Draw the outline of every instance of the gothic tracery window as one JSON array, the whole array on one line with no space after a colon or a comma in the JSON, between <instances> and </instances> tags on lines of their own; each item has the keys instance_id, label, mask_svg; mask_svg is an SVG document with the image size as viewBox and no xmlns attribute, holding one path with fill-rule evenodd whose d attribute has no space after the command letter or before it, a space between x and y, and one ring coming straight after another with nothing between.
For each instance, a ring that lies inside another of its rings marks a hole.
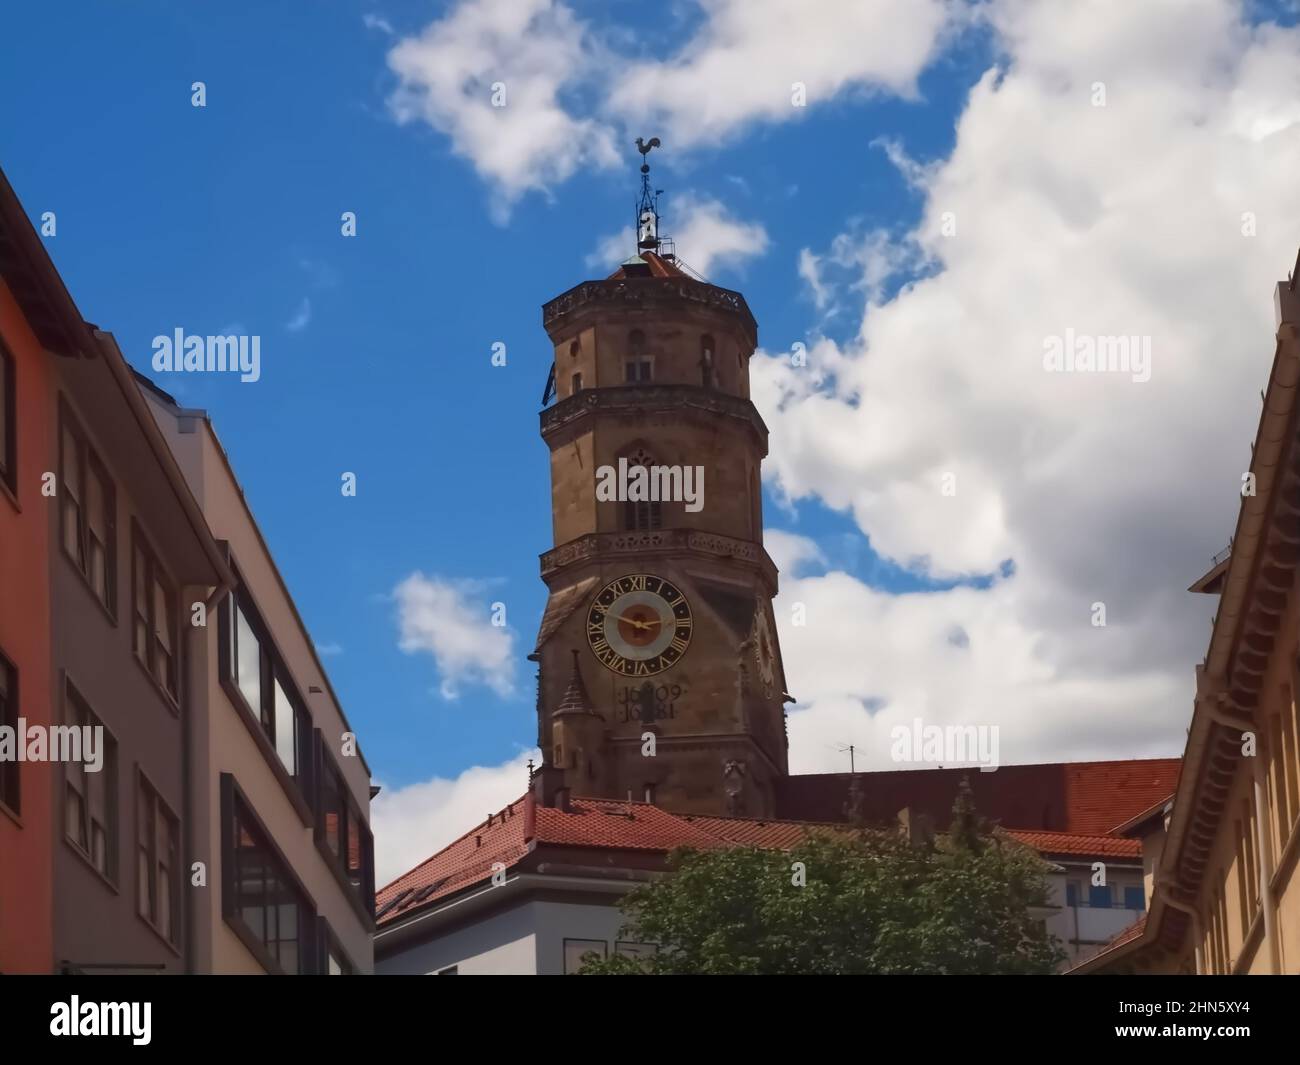
<instances>
[{"instance_id":1,"label":"gothic tracery window","mask_svg":"<svg viewBox=\"0 0 1300 1065\"><path fill-rule=\"evenodd\" d=\"M663 509L661 501L633 500L624 501L624 528L629 531L653 531L663 528ZM644 446L638 446L635 450L625 456L630 474L638 466L650 471L656 462Z\"/></svg>"}]
</instances>

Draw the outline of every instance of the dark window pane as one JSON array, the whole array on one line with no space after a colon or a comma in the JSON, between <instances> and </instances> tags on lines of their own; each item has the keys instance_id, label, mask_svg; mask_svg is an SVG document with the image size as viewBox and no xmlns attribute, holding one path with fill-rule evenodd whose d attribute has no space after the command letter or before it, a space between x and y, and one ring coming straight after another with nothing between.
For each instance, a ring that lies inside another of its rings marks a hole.
<instances>
[{"instance_id":1,"label":"dark window pane","mask_svg":"<svg viewBox=\"0 0 1300 1065\"><path fill-rule=\"evenodd\" d=\"M1090 886L1089 893L1089 906L1095 908L1111 908L1112 904L1112 894L1110 885L1104 886Z\"/></svg>"}]
</instances>

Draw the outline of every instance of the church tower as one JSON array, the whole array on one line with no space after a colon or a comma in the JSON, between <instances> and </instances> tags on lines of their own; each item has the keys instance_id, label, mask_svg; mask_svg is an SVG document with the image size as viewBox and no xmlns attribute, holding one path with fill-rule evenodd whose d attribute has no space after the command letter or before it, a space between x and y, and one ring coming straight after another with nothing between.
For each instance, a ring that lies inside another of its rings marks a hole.
<instances>
[{"instance_id":1,"label":"church tower","mask_svg":"<svg viewBox=\"0 0 1300 1065\"><path fill-rule=\"evenodd\" d=\"M788 700L771 605L778 574L762 543L760 464L767 451L767 429L749 397L749 361L757 342L757 326L743 296L690 276L658 233L658 213L643 157L659 142L644 143L636 253L606 279L583 282L543 306L543 323L555 350L540 432L550 451L554 547L541 556L541 575L550 593L537 641L539 740L544 762L534 782L539 799L549 805L573 796L648 799L673 812L773 817L775 781L788 773L783 703Z\"/></svg>"}]
</instances>

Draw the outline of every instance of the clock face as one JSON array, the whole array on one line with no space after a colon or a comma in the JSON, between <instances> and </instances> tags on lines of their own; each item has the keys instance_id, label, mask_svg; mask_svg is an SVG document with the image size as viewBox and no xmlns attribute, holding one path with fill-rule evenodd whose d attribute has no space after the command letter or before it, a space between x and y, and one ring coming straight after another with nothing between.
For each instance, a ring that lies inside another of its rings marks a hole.
<instances>
[{"instance_id":1,"label":"clock face","mask_svg":"<svg viewBox=\"0 0 1300 1065\"><path fill-rule=\"evenodd\" d=\"M608 584L593 599L587 617L587 637L593 653L608 669L625 676L637 677L658 674L676 664L686 652L692 635L693 620L689 603L681 590L663 578L647 574L635 574L622 577Z\"/></svg>"},{"instance_id":2,"label":"clock face","mask_svg":"<svg viewBox=\"0 0 1300 1065\"><path fill-rule=\"evenodd\" d=\"M760 606L757 614L755 626L754 652L759 674L764 684L770 687L774 681L775 669L775 656L774 641L766 610Z\"/></svg>"}]
</instances>

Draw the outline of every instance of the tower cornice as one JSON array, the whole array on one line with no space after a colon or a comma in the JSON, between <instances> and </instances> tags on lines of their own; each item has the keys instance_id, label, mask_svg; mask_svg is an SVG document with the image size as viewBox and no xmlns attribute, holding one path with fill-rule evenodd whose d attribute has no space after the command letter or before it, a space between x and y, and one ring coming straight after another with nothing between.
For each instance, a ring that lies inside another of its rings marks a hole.
<instances>
[{"instance_id":1,"label":"tower cornice","mask_svg":"<svg viewBox=\"0 0 1300 1065\"><path fill-rule=\"evenodd\" d=\"M611 309L650 309L667 305L679 310L683 303L700 305L729 314L737 319L752 350L757 344L757 324L742 294L685 276L664 278L620 278L582 282L543 305L543 326L553 338L567 330L570 320L579 317L587 308L607 312Z\"/></svg>"},{"instance_id":2,"label":"tower cornice","mask_svg":"<svg viewBox=\"0 0 1300 1065\"><path fill-rule=\"evenodd\" d=\"M693 409L710 416L722 415L749 422L761 444L760 455L767 455L768 429L753 403L746 398L694 385L661 385L639 384L633 385L585 389L542 410L540 416L542 437L546 438L572 424L595 414L654 413L659 411L679 414Z\"/></svg>"},{"instance_id":3,"label":"tower cornice","mask_svg":"<svg viewBox=\"0 0 1300 1065\"><path fill-rule=\"evenodd\" d=\"M622 557L637 563L667 555L693 554L711 559L728 559L760 570L772 597L777 593L778 571L761 543L696 529L677 528L650 531L628 531L588 534L559 545L540 556L542 579L548 582L558 572L572 565L595 560L614 561Z\"/></svg>"}]
</instances>

